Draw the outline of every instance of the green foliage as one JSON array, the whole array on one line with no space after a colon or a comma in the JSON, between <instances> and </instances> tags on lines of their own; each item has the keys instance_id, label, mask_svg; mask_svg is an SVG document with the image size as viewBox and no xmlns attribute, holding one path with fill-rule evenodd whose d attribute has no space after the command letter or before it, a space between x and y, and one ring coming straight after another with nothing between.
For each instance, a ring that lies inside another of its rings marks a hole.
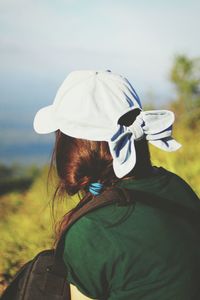
<instances>
[{"instance_id":1,"label":"green foliage","mask_svg":"<svg viewBox=\"0 0 200 300\"><path fill-rule=\"evenodd\" d=\"M175 86L177 92L177 96L176 103L179 109L179 112L187 113L200 106L200 58L190 58L184 55L177 55L174 60L173 66L170 73L170 80Z\"/></svg>"},{"instance_id":2,"label":"green foliage","mask_svg":"<svg viewBox=\"0 0 200 300\"><path fill-rule=\"evenodd\" d=\"M0 165L0 195L2 195L12 191L23 191L30 187L32 183L38 174L39 172L38 168L34 166L31 166L27 168L21 166L17 164L13 164L15 165L9 166Z\"/></svg>"},{"instance_id":3,"label":"green foliage","mask_svg":"<svg viewBox=\"0 0 200 300\"><path fill-rule=\"evenodd\" d=\"M173 134L177 141L181 143L182 147L178 151L169 153L170 152L165 152L158 149L156 147L150 146L152 162L155 165L160 165L177 174L189 183L195 192L200 196L200 188L199 184L200 180L200 159L199 155L200 151L200 143L198 143L199 137L200 124L196 125L195 130L194 128L191 132L191 128L185 127L185 122L179 122L176 126Z\"/></svg>"},{"instance_id":4,"label":"green foliage","mask_svg":"<svg viewBox=\"0 0 200 300\"><path fill-rule=\"evenodd\" d=\"M1 243L0 270L1 282L6 284L19 268L23 264L34 256L39 251L53 246L54 236L54 222L52 218L52 214L50 202L55 186L55 182L50 182L50 187L47 191L47 173L48 167L45 167L37 177L30 189L23 193L15 192L4 195L0 198L0 218ZM76 198L72 198L65 202L61 202L56 212L57 219L60 219L63 214L71 209L77 202Z\"/></svg>"}]
</instances>

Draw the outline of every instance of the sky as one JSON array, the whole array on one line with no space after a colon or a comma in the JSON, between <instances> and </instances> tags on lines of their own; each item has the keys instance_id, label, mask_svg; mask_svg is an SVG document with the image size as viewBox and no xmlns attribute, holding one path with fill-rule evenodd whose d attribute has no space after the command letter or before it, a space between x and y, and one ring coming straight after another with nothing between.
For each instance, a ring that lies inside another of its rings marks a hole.
<instances>
[{"instance_id":1,"label":"sky","mask_svg":"<svg viewBox=\"0 0 200 300\"><path fill-rule=\"evenodd\" d=\"M51 104L59 86L67 75L73 70L86 69L111 70L128 78L140 96L143 103L154 102L157 108L161 109L165 103L175 97L175 91L173 85L169 81L169 72L176 54L185 54L191 57L200 56L200 40L199 36L200 20L199 16L200 6L200 1L194 0L153 0L149 1L145 0L136 1L132 0L58 0L0 0L0 125L3 124L5 140L20 134L18 130L5 134L7 128L16 127L23 129L24 123L31 131L33 118L37 110L47 104Z\"/></svg>"}]
</instances>

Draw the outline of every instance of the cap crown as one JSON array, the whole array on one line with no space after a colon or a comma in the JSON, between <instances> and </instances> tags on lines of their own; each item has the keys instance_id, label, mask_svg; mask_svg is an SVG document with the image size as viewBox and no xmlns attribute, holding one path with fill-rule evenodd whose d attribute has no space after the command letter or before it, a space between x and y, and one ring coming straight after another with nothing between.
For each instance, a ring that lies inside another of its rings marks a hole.
<instances>
[{"instance_id":1,"label":"cap crown","mask_svg":"<svg viewBox=\"0 0 200 300\"><path fill-rule=\"evenodd\" d=\"M53 104L56 122L64 133L77 138L82 138L92 140L108 140L113 133L113 130L116 126L119 118L125 113L134 108L141 108L141 104L138 96L128 80L120 75L114 74L109 71L99 71L88 70L84 71L77 71L71 72L60 87L57 93Z\"/></svg>"}]
</instances>

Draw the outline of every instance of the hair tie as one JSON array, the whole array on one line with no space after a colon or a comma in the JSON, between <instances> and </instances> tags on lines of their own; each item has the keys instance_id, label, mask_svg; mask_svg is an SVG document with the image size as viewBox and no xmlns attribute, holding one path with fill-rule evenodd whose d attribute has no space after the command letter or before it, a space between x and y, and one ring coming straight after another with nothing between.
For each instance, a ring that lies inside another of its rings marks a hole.
<instances>
[{"instance_id":1,"label":"hair tie","mask_svg":"<svg viewBox=\"0 0 200 300\"><path fill-rule=\"evenodd\" d=\"M90 183L89 188L89 192L96 196L97 195L99 195L103 187L103 184L98 182L92 182L94 183Z\"/></svg>"}]
</instances>

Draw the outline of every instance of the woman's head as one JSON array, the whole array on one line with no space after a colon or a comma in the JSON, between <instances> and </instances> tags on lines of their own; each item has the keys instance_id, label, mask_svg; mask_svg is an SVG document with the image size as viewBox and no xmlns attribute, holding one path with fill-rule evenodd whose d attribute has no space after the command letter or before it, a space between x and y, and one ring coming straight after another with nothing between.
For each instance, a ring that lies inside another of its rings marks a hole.
<instances>
[{"instance_id":1,"label":"woman's head","mask_svg":"<svg viewBox=\"0 0 200 300\"><path fill-rule=\"evenodd\" d=\"M55 145L52 157L52 165L55 165L59 180L58 189L61 194L73 195L81 191L85 195L89 193L89 186L91 182L101 182L105 188L109 187L119 181L119 178L117 178L113 169L113 159L109 149L109 144L105 141L93 141L74 138L64 134L60 130L56 130L56 136ZM140 177L148 176L151 165L147 141L143 139L135 142L137 160L135 166L127 176ZM119 124L122 125L128 126L132 124L139 113L136 109L133 113L127 113L119 119Z\"/></svg>"}]
</instances>

